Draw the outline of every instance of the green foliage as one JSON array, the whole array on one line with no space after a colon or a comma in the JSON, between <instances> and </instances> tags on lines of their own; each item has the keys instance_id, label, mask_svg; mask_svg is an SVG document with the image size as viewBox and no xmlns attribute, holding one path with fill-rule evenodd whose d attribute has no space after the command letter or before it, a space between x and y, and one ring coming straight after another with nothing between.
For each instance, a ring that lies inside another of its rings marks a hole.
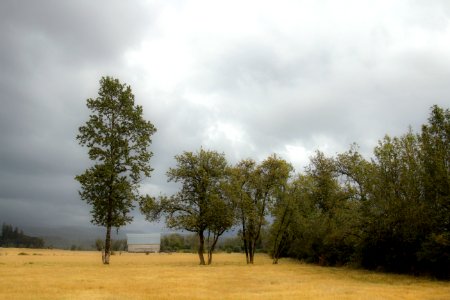
<instances>
[{"instance_id":1,"label":"green foliage","mask_svg":"<svg viewBox=\"0 0 450 300\"><path fill-rule=\"evenodd\" d=\"M130 222L132 218L129 213L133 207L133 202L140 198L138 187L143 176L150 176L151 168L149 163L152 153L148 151L151 141L151 135L157 130L150 122L143 119L143 112L142 107L134 104L134 97L130 87L110 77L103 77L100 81L100 87L97 98L87 100L87 107L92 111L89 120L79 128L77 139L81 145L88 148L89 157L95 164L82 174L75 177L81 186L80 195L82 199L92 206L91 214L93 223L107 228L105 244L105 263L109 263L109 254L111 245L110 236L111 227L118 228Z\"/></svg>"},{"instance_id":2,"label":"green foliage","mask_svg":"<svg viewBox=\"0 0 450 300\"><path fill-rule=\"evenodd\" d=\"M196 234L185 235L177 233L170 234L164 235L161 237L161 245L160 252L195 252L198 246L198 238Z\"/></svg>"},{"instance_id":3,"label":"green foliage","mask_svg":"<svg viewBox=\"0 0 450 300\"><path fill-rule=\"evenodd\" d=\"M141 198L140 207L142 212L148 220L152 221L164 214L168 228L193 232L198 235L199 243L198 253L201 264L205 264L203 253L206 238L208 250L208 264L212 259L212 253L220 235L232 226L234 218L233 204L227 196L226 189L228 166L224 155L217 152L201 149L197 153L187 152L176 156L177 166L168 170L167 175L169 181L178 182L182 185L179 192L169 197L163 196L158 199L147 197Z\"/></svg>"},{"instance_id":4,"label":"green foliage","mask_svg":"<svg viewBox=\"0 0 450 300\"><path fill-rule=\"evenodd\" d=\"M266 222L266 217L275 206L277 202L282 201L287 185L288 180L293 170L292 166L284 160L274 155L272 155L258 165L253 160L244 160L238 163L231 171L229 191L237 209L237 218L242 227L241 232L247 263L252 264L254 261L254 256L261 232L261 228Z\"/></svg>"},{"instance_id":5,"label":"green foliage","mask_svg":"<svg viewBox=\"0 0 450 300\"><path fill-rule=\"evenodd\" d=\"M286 186L271 212L274 219L270 229L271 253L275 261L280 256L289 256L326 265L353 264L372 269L419 274L429 274L442 278L449 278L450 271L450 112L433 105L428 123L422 126L421 134L415 134L411 130L399 137L385 136L374 149L374 158L369 162L359 154L354 144L348 151L331 158L318 151L312 158L309 166L304 174L300 175Z\"/></svg>"},{"instance_id":6,"label":"green foliage","mask_svg":"<svg viewBox=\"0 0 450 300\"><path fill-rule=\"evenodd\" d=\"M235 236L233 237L228 237L218 242L218 249L225 252L230 253L234 252L239 253L243 252L242 240L240 236Z\"/></svg>"},{"instance_id":7,"label":"green foliage","mask_svg":"<svg viewBox=\"0 0 450 300\"><path fill-rule=\"evenodd\" d=\"M280 255L286 255L325 265L333 265L347 263L353 250L352 240L352 234L357 206L354 201L354 190L349 184L342 184L336 160L328 157L318 151L311 159L311 163L306 169L306 174L300 175L289 185L286 195L286 200L277 211L271 230L273 249L272 254L275 262ZM283 235L278 228L283 228L284 225Z\"/></svg>"}]
</instances>

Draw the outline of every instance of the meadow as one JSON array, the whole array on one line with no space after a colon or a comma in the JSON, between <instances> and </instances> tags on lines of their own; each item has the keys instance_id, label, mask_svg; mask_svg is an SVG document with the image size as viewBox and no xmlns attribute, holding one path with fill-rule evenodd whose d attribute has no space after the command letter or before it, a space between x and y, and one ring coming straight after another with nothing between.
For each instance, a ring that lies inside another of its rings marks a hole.
<instances>
[{"instance_id":1,"label":"meadow","mask_svg":"<svg viewBox=\"0 0 450 300\"><path fill-rule=\"evenodd\" d=\"M245 257L241 254L218 253L214 255L212 266L199 266L197 255L184 253L164 254L144 254L118 253L111 257L111 265L107 266L101 264L101 256L100 252L0 248L0 299L450 299L450 282L400 275L386 274L346 268L336 268L322 267L303 263L289 259L281 259L278 265L273 265L269 257L262 254L255 256L256 264L250 266L245 264Z\"/></svg>"}]
</instances>

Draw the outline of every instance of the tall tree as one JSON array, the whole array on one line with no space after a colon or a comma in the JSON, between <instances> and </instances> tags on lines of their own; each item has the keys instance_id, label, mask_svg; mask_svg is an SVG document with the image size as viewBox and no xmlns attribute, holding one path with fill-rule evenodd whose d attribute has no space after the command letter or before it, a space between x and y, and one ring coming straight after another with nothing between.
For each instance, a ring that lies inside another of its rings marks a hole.
<instances>
[{"instance_id":1,"label":"tall tree","mask_svg":"<svg viewBox=\"0 0 450 300\"><path fill-rule=\"evenodd\" d=\"M248 159L241 161L231 169L230 183L233 200L236 204L236 215L237 221L241 224L241 228L240 234L243 242L243 246L246 256L247 263L250 263L250 242L248 237L250 233L248 234L250 219L254 220L253 214L254 210L253 208L252 195L254 176L256 165L255 161Z\"/></svg>"},{"instance_id":2,"label":"tall tree","mask_svg":"<svg viewBox=\"0 0 450 300\"><path fill-rule=\"evenodd\" d=\"M440 277L450 277L450 178L450 110L441 108L435 105L431 109L431 113L427 124L423 125L420 137L420 143L421 151L420 160L423 167L423 189L426 203L429 213L427 219L432 227L427 236L418 255L423 267Z\"/></svg>"},{"instance_id":3,"label":"tall tree","mask_svg":"<svg viewBox=\"0 0 450 300\"><path fill-rule=\"evenodd\" d=\"M231 227L234 218L232 205L224 190L227 178L228 165L224 155L217 152L201 149L197 153L187 152L176 156L177 166L167 172L168 180L181 183L181 191L169 197L164 196L157 199L149 197L143 198L140 205L142 213L146 216L147 220L152 221L157 219L163 214L166 219L166 223L169 228L185 230L196 233L199 242L198 253L201 266L206 264L204 257L205 247L205 239L212 236L211 243L207 243L208 249L208 263L212 263L212 253L219 237L226 230Z\"/></svg>"},{"instance_id":4,"label":"tall tree","mask_svg":"<svg viewBox=\"0 0 450 300\"><path fill-rule=\"evenodd\" d=\"M366 267L373 268L382 267L393 271L410 272L414 265L416 260L416 253L420 247L423 234L428 226L425 207L422 198L423 193L420 176L421 170L419 155L419 148L417 136L410 132L400 137L385 137L374 150L375 158L374 180L372 185L370 201L364 206L363 217L362 263Z\"/></svg>"},{"instance_id":5,"label":"tall tree","mask_svg":"<svg viewBox=\"0 0 450 300\"><path fill-rule=\"evenodd\" d=\"M420 137L421 147L421 160L424 167L424 193L435 214L439 214L438 226L438 230L445 231L450 235L450 109L445 110L435 105L431 108L431 113L428 124L422 126L422 132Z\"/></svg>"},{"instance_id":6,"label":"tall tree","mask_svg":"<svg viewBox=\"0 0 450 300\"><path fill-rule=\"evenodd\" d=\"M266 217L269 213L276 200L282 193L293 170L292 166L284 160L273 154L257 166L253 160L244 160L237 164L233 169L231 179L234 192L234 199L238 212L238 216L242 227L241 234L248 264L253 264L256 245L260 237L262 227L266 221Z\"/></svg>"},{"instance_id":7,"label":"tall tree","mask_svg":"<svg viewBox=\"0 0 450 300\"><path fill-rule=\"evenodd\" d=\"M291 228L296 219L300 219L298 202L302 200L299 199L299 190L301 181L297 179L282 187L279 191L277 199L271 211L271 214L274 219L272 224L270 227L270 234L272 247L271 248L271 253L273 261L273 264L277 264L279 259L290 243L293 238L294 232Z\"/></svg>"},{"instance_id":8,"label":"tall tree","mask_svg":"<svg viewBox=\"0 0 450 300\"><path fill-rule=\"evenodd\" d=\"M106 227L105 248L102 257L104 264L109 264L111 248L111 227L118 228L130 222L132 218L129 213L133 207L133 202L140 197L138 187L143 176L149 177L152 170L149 163L152 153L148 149L151 143L151 136L157 131L151 122L144 120L142 107L134 104L134 96L130 87L111 77L102 77L97 99L87 99L87 107L92 111L88 121L79 128L77 139L81 145L88 148L89 158L95 163L82 174L75 177L82 187L79 193L82 199L92 206L92 218L91 222L97 225Z\"/></svg>"},{"instance_id":9,"label":"tall tree","mask_svg":"<svg viewBox=\"0 0 450 300\"><path fill-rule=\"evenodd\" d=\"M288 184L286 191L275 203L272 213L274 220L270 228L272 239L272 254L275 264L279 257L287 255L326 265L342 264L348 262L353 251L354 239L352 233L354 229L358 206L355 200L355 190L352 185L342 181L338 172L337 163L334 158L328 157L318 150L315 155L310 158L311 162L306 169L306 174L300 175L293 181Z\"/></svg>"}]
</instances>

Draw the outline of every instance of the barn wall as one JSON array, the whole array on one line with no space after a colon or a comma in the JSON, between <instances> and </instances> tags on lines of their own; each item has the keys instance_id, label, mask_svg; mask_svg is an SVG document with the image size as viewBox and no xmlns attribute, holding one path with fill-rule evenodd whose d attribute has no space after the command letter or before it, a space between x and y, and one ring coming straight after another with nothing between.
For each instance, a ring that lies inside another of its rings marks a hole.
<instances>
[{"instance_id":1,"label":"barn wall","mask_svg":"<svg viewBox=\"0 0 450 300\"><path fill-rule=\"evenodd\" d=\"M150 252L159 252L160 250L160 245L158 244L130 244L132 245L128 245L128 252L143 252L141 253Z\"/></svg>"}]
</instances>

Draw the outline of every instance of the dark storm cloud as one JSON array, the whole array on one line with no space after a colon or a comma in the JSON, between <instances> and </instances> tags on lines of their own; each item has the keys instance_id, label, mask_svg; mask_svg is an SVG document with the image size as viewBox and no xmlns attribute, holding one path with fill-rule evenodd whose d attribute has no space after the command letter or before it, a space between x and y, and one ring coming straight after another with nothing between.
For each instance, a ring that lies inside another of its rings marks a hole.
<instances>
[{"instance_id":1,"label":"dark storm cloud","mask_svg":"<svg viewBox=\"0 0 450 300\"><path fill-rule=\"evenodd\" d=\"M54 0L44 1L8 1L2 1L1 22L3 26L2 34L8 36L15 44L1 43L5 47L16 46L18 41L22 47L30 47L24 50L51 51L66 57L68 63L72 62L76 63L106 61L122 54L123 50L138 39L146 25L152 20L152 16L142 2L135 2L131 5L122 1L61 1ZM36 53L29 53L31 57ZM19 49L12 47L13 51Z\"/></svg>"},{"instance_id":2,"label":"dark storm cloud","mask_svg":"<svg viewBox=\"0 0 450 300\"><path fill-rule=\"evenodd\" d=\"M0 156L1 167L0 174L0 220L16 224L65 225L86 225L79 222L79 218L88 219L88 208L79 200L74 176L82 171L88 164L85 151L78 146L75 140L77 129L87 117L87 111L84 107L86 98L95 96L99 77L119 69L124 50L139 42L139 37L147 24L152 23L152 15L143 7L144 3L136 2L132 5L119 1L3 1L0 5L0 89L1 93L0 128L1 141Z\"/></svg>"}]
</instances>

